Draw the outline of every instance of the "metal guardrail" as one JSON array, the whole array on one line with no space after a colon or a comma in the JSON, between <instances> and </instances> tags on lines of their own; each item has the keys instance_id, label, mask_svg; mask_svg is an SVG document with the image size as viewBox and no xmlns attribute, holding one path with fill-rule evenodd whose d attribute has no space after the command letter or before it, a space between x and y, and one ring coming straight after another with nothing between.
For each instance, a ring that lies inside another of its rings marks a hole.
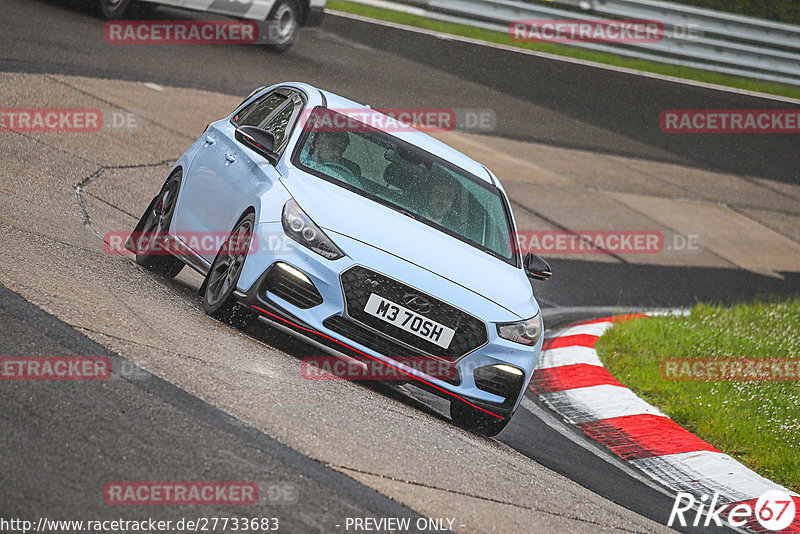
<instances>
[{"instance_id":1,"label":"metal guardrail","mask_svg":"<svg viewBox=\"0 0 800 534\"><path fill-rule=\"evenodd\" d=\"M800 86L800 26L779 23L656 0L553 0L553 4L561 4L563 8L510 0L349 0L358 3L415 13L432 19L463 24L508 33L510 22L517 20L639 19L656 21L664 25L663 39L656 42L608 43L574 42L569 45L637 58Z\"/></svg>"}]
</instances>

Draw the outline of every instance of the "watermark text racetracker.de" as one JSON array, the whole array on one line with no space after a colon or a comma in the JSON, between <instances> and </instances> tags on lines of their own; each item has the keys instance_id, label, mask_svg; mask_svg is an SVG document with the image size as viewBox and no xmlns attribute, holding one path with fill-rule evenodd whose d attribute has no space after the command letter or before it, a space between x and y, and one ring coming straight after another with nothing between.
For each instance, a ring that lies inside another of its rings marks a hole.
<instances>
[{"instance_id":1,"label":"watermark text racetracker.de","mask_svg":"<svg viewBox=\"0 0 800 534\"><path fill-rule=\"evenodd\" d=\"M218 482L214 481L202 482L164 482L142 481L124 481L120 482L110 482L105 485L103 493L106 504L113 505L250 505L258 503L259 495L259 486L253 482Z\"/></svg>"},{"instance_id":2,"label":"watermark text racetracker.de","mask_svg":"<svg viewBox=\"0 0 800 534\"><path fill-rule=\"evenodd\" d=\"M4 380L105 380L110 377L112 370L111 360L107 357L75 356L53 356L37 357L21 356L17 357L5 356L0 359L0 377Z\"/></svg>"},{"instance_id":3,"label":"watermark text racetracker.de","mask_svg":"<svg viewBox=\"0 0 800 534\"><path fill-rule=\"evenodd\" d=\"M19 132L96 132L101 130L103 126L103 116L99 109L81 108L1 108L0 113L0 131Z\"/></svg>"},{"instance_id":4,"label":"watermark text racetracker.de","mask_svg":"<svg viewBox=\"0 0 800 534\"><path fill-rule=\"evenodd\" d=\"M256 22L245 20L171 20L151 21L128 20L126 21L108 21L104 27L104 39L110 44L252 44L259 41L259 27Z\"/></svg>"},{"instance_id":5,"label":"watermark text racetracker.de","mask_svg":"<svg viewBox=\"0 0 800 534\"><path fill-rule=\"evenodd\" d=\"M667 27L661 21L638 19L619 20L609 19L541 19L523 20L513 20L509 25L509 36L512 41L519 43L541 42L574 44L587 43L657 43L667 38L679 40L696 39L702 35L697 24L673 24Z\"/></svg>"},{"instance_id":6,"label":"watermark text racetracker.de","mask_svg":"<svg viewBox=\"0 0 800 534\"><path fill-rule=\"evenodd\" d=\"M494 131L497 123L496 112L492 109L470 108L378 108L372 109L352 108L310 109L304 112L301 121L305 123L305 130L313 132L343 132L348 133L369 132L373 130L379 130L387 132L411 132L415 130L426 132L448 132L453 131L490 132Z\"/></svg>"},{"instance_id":7,"label":"watermark text racetracker.de","mask_svg":"<svg viewBox=\"0 0 800 534\"><path fill-rule=\"evenodd\" d=\"M242 255L250 255L258 253L260 244L264 246L264 252L282 250L285 240L281 234L269 235L263 243L258 233L240 233L232 236L227 232L182 232L171 235L164 233L136 232L109 232L104 235L103 245L107 254L114 255L145 254L150 255L192 255L196 253L214 255L225 246L228 253Z\"/></svg>"},{"instance_id":8,"label":"watermark text racetracker.de","mask_svg":"<svg viewBox=\"0 0 800 534\"><path fill-rule=\"evenodd\" d=\"M542 230L540 231L518 231L515 236L518 248L522 253L533 252L538 254L657 254L666 251L687 251L692 252L701 250L700 236L694 234L686 235L674 234L669 241L661 231L638 230Z\"/></svg>"},{"instance_id":9,"label":"watermark text racetracker.de","mask_svg":"<svg viewBox=\"0 0 800 534\"><path fill-rule=\"evenodd\" d=\"M800 359L732 358L717 359L713 358L701 359L672 358L662 360L660 366L660 372L663 379L671 381L800 381Z\"/></svg>"},{"instance_id":10,"label":"watermark text racetracker.de","mask_svg":"<svg viewBox=\"0 0 800 534\"><path fill-rule=\"evenodd\" d=\"M142 380L148 377L149 373L129 360L123 359L117 359L112 362L110 358L105 356L2 356L0 360L0 379L5 380L75 380L84 381L107 380L113 375L131 380Z\"/></svg>"},{"instance_id":11,"label":"watermark text racetracker.de","mask_svg":"<svg viewBox=\"0 0 800 534\"><path fill-rule=\"evenodd\" d=\"M118 110L112 110L104 112L96 108L1 108L0 113L0 131L7 132L32 133L42 132L61 133L85 133L98 132L104 129L139 128L139 119L134 113Z\"/></svg>"},{"instance_id":12,"label":"watermark text racetracker.de","mask_svg":"<svg viewBox=\"0 0 800 534\"><path fill-rule=\"evenodd\" d=\"M672 109L662 111L659 120L661 130L666 133L800 133L800 110L794 109L755 110L751 109Z\"/></svg>"},{"instance_id":13,"label":"watermark text racetracker.de","mask_svg":"<svg viewBox=\"0 0 800 534\"><path fill-rule=\"evenodd\" d=\"M366 381L370 380L385 381L405 381L410 379L411 371L444 381L455 379L458 375L456 369L451 363L431 357L423 357L407 356L392 354L392 358L396 364L390 364L367 358L352 357L346 360L332 356L313 356L302 358L300 368L301 376L308 380L345 380Z\"/></svg>"}]
</instances>

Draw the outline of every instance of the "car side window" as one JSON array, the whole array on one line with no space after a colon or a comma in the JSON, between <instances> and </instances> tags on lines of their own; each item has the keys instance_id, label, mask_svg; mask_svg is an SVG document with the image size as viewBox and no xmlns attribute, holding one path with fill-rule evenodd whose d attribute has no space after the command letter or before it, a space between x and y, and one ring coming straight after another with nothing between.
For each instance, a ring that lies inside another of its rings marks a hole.
<instances>
[{"instance_id":1,"label":"car side window","mask_svg":"<svg viewBox=\"0 0 800 534\"><path fill-rule=\"evenodd\" d=\"M263 124L270 116L273 112L286 102L288 98L286 95L275 92L248 105L233 117L231 122L236 126L254 126L263 128Z\"/></svg>"},{"instance_id":2,"label":"car side window","mask_svg":"<svg viewBox=\"0 0 800 534\"><path fill-rule=\"evenodd\" d=\"M292 126L296 121L297 116L302 108L302 99L296 94L291 97L291 101L282 108L276 111L263 128L271 132L275 135L275 143L276 151L281 152Z\"/></svg>"}]
</instances>

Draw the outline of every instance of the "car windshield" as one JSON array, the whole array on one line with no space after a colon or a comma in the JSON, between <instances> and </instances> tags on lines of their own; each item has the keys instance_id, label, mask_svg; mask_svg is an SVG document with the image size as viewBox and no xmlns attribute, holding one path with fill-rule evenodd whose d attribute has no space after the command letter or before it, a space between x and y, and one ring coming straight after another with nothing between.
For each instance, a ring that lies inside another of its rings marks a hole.
<instances>
[{"instance_id":1,"label":"car windshield","mask_svg":"<svg viewBox=\"0 0 800 534\"><path fill-rule=\"evenodd\" d=\"M515 252L512 247L511 228L505 204L499 189L438 157L384 132L325 108L315 108L308 119L303 136L294 154L293 162L298 168L388 206L510 263L516 264Z\"/></svg>"}]
</instances>

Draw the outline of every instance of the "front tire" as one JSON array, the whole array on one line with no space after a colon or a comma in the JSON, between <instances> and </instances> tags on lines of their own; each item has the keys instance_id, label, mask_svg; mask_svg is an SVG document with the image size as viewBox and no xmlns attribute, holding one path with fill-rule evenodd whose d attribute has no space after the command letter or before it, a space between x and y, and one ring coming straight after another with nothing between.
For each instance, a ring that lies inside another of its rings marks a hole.
<instances>
[{"instance_id":1,"label":"front tire","mask_svg":"<svg viewBox=\"0 0 800 534\"><path fill-rule=\"evenodd\" d=\"M203 309L210 316L237 327L243 328L250 324L255 317L253 313L243 308L237 301L233 294L244 266L244 261L251 242L255 225L255 217L254 213L247 213L237 224L219 251L206 277L203 287Z\"/></svg>"},{"instance_id":2,"label":"front tire","mask_svg":"<svg viewBox=\"0 0 800 534\"><path fill-rule=\"evenodd\" d=\"M453 399L450 404L450 413L453 423L460 427L475 433L490 437L497 435L503 430L510 420L511 416L501 419L487 413L479 410L458 399Z\"/></svg>"},{"instance_id":3,"label":"front tire","mask_svg":"<svg viewBox=\"0 0 800 534\"><path fill-rule=\"evenodd\" d=\"M267 46L271 49L277 52L283 52L289 49L298 39L301 13L295 0L279 0L273 8L266 20L263 26L267 32Z\"/></svg>"}]
</instances>

